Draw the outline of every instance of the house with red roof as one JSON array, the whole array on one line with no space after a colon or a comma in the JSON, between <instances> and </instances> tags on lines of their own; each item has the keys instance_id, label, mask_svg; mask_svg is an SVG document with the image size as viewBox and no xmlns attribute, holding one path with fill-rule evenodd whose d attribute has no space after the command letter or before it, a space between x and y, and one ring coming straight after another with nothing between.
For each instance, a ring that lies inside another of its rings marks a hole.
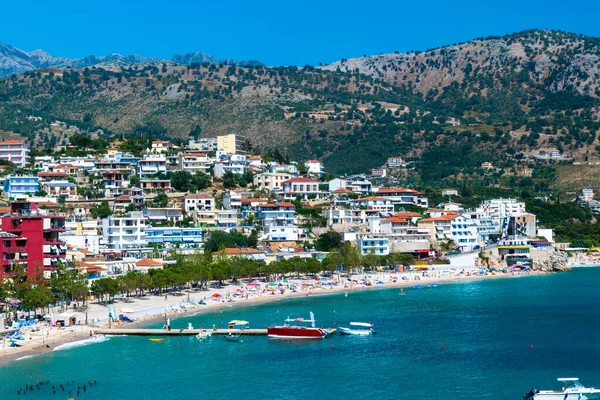
<instances>
[{"instance_id":1,"label":"house with red roof","mask_svg":"<svg viewBox=\"0 0 600 400\"><path fill-rule=\"evenodd\" d=\"M376 210L380 212L388 215L392 214L394 210L394 206L391 199L385 198L383 197L370 196L364 197L358 199L352 200L351 205L356 208L362 208Z\"/></svg>"},{"instance_id":2,"label":"house with red roof","mask_svg":"<svg viewBox=\"0 0 600 400\"><path fill-rule=\"evenodd\" d=\"M298 178L293 178L286 181L282 182L283 192L279 195L285 199L295 199L298 195L305 199L318 199L326 197L327 193L319 190L320 181L304 177L296 177Z\"/></svg>"},{"instance_id":3,"label":"house with red roof","mask_svg":"<svg viewBox=\"0 0 600 400\"><path fill-rule=\"evenodd\" d=\"M163 269L164 264L162 260L158 259L154 259L144 258L145 259L138 260L135 264L135 270L141 272L146 273L151 269Z\"/></svg>"},{"instance_id":4,"label":"house with red roof","mask_svg":"<svg viewBox=\"0 0 600 400\"><path fill-rule=\"evenodd\" d=\"M376 193L376 197L383 197L391 200L394 205L412 205L420 207L427 208L428 206L428 200L423 193L413 189L401 188L380 188Z\"/></svg>"},{"instance_id":5,"label":"house with red roof","mask_svg":"<svg viewBox=\"0 0 600 400\"><path fill-rule=\"evenodd\" d=\"M276 225L283 226L296 225L296 216L295 207L292 203L286 202L280 202L278 203L270 203L258 205L256 207L256 219L264 226Z\"/></svg>"}]
</instances>

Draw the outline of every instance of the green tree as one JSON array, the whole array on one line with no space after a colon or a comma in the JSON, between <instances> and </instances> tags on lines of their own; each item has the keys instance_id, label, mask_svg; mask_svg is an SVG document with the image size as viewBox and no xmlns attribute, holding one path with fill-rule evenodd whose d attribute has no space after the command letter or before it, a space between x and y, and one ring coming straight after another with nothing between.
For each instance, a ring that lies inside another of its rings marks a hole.
<instances>
[{"instance_id":1,"label":"green tree","mask_svg":"<svg viewBox=\"0 0 600 400\"><path fill-rule=\"evenodd\" d=\"M387 261L391 264L396 266L401 265L405 266L414 264L414 258L411 254L403 253L390 253L387 257Z\"/></svg>"},{"instance_id":2,"label":"green tree","mask_svg":"<svg viewBox=\"0 0 600 400\"><path fill-rule=\"evenodd\" d=\"M235 175L230 171L226 171L222 178L222 180L224 188L228 189L232 189L237 187L237 181Z\"/></svg>"},{"instance_id":3,"label":"green tree","mask_svg":"<svg viewBox=\"0 0 600 400\"><path fill-rule=\"evenodd\" d=\"M358 268L361 264L361 255L358 246L354 246L349 242L344 242L341 248L340 253L343 258L343 265L347 267L351 270L354 268Z\"/></svg>"},{"instance_id":4,"label":"green tree","mask_svg":"<svg viewBox=\"0 0 600 400\"><path fill-rule=\"evenodd\" d=\"M205 250L211 252L215 252L221 250L225 248L246 247L248 246L248 239L242 234L234 230L230 233L219 231L213 231L209 239L205 242L204 246Z\"/></svg>"},{"instance_id":5,"label":"green tree","mask_svg":"<svg viewBox=\"0 0 600 400\"><path fill-rule=\"evenodd\" d=\"M329 251L333 249L339 249L341 244L342 239L341 234L335 231L331 230L320 235L316 242L316 249L320 251Z\"/></svg>"},{"instance_id":6,"label":"green tree","mask_svg":"<svg viewBox=\"0 0 600 400\"><path fill-rule=\"evenodd\" d=\"M248 238L247 243L248 247L256 248L258 244L258 234L256 230L257 229L253 229L250 234Z\"/></svg>"},{"instance_id":7,"label":"green tree","mask_svg":"<svg viewBox=\"0 0 600 400\"><path fill-rule=\"evenodd\" d=\"M21 305L26 309L30 311L35 311L46 307L53 302L54 298L53 297L52 292L47 286L41 285L36 285L27 290L22 301Z\"/></svg>"},{"instance_id":8,"label":"green tree","mask_svg":"<svg viewBox=\"0 0 600 400\"><path fill-rule=\"evenodd\" d=\"M112 214L112 211L109 206L108 202L109 201L103 200L100 205L96 204L91 207L90 212L93 218L99 218L101 219L106 218Z\"/></svg>"},{"instance_id":9,"label":"green tree","mask_svg":"<svg viewBox=\"0 0 600 400\"><path fill-rule=\"evenodd\" d=\"M157 194L152 201L153 205L156 207L162 208L167 206L168 202L168 198L165 192L166 191L160 190Z\"/></svg>"},{"instance_id":10,"label":"green tree","mask_svg":"<svg viewBox=\"0 0 600 400\"><path fill-rule=\"evenodd\" d=\"M170 178L172 187L179 191L186 191L190 190L190 186L192 181L192 176L189 172L185 171L176 171L171 174Z\"/></svg>"}]
</instances>

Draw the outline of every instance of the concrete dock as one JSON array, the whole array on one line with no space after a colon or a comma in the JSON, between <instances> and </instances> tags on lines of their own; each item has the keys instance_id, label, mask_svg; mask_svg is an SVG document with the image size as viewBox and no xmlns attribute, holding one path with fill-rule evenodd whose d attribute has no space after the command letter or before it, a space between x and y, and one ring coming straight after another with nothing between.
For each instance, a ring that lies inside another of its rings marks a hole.
<instances>
[{"instance_id":1,"label":"concrete dock","mask_svg":"<svg viewBox=\"0 0 600 400\"><path fill-rule=\"evenodd\" d=\"M161 329L138 329L116 328L112 328L110 329L97 329L93 331L98 334L109 335L147 336L194 336L202 332L209 332L214 335L226 335L230 333L238 333L242 335L253 336L267 336L267 329L190 329L173 329L169 330ZM326 328L326 330L330 335L338 331L334 328Z\"/></svg>"}]
</instances>

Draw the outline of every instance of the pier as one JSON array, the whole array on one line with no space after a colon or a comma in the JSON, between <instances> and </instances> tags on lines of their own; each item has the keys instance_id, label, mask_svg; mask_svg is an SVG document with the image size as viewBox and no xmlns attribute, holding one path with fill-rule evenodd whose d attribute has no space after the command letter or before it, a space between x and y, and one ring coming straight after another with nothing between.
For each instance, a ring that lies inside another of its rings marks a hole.
<instances>
[{"instance_id":1,"label":"pier","mask_svg":"<svg viewBox=\"0 0 600 400\"><path fill-rule=\"evenodd\" d=\"M173 329L169 330L161 329L139 329L117 328L110 329L97 329L93 331L97 334L110 335L146 336L194 336L202 332L208 332L214 335L227 335L230 333L234 333L247 336L267 336L267 329L190 329ZM334 333L338 330L334 328L325 328L329 335Z\"/></svg>"}]
</instances>

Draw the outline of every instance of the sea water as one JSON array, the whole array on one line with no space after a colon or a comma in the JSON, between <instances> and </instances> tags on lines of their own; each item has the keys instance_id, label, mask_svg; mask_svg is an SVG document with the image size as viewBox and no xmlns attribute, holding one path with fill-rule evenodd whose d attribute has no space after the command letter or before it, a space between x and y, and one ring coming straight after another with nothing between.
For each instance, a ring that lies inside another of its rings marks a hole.
<instances>
[{"instance_id":1,"label":"sea water","mask_svg":"<svg viewBox=\"0 0 600 400\"><path fill-rule=\"evenodd\" d=\"M225 327L230 319L245 319L256 329L280 322L287 317L308 317L313 310L318 325L325 327L343 326L351 321L372 322L378 334L371 336L335 336L319 341L297 342L269 340L265 337L243 337L243 342L229 342L217 336L199 342L195 337L171 337L160 343L150 342L147 337L115 337L85 346L76 346L0 366L0 400L25 398L16 391L27 383L51 380L51 385L28 393L26 398L47 399L190 399L194 398L345 399L518 399L532 387L559 388L556 377L579 377L584 384L600 386L600 268L582 268L566 273L536 277L476 281L413 289L384 289L280 300L266 305L226 308L222 311L176 319L171 322L175 330L192 323L194 327ZM54 396L50 386L75 381ZM87 390L76 396L76 387L85 384ZM98 382L90 387L89 380Z\"/></svg>"}]
</instances>

